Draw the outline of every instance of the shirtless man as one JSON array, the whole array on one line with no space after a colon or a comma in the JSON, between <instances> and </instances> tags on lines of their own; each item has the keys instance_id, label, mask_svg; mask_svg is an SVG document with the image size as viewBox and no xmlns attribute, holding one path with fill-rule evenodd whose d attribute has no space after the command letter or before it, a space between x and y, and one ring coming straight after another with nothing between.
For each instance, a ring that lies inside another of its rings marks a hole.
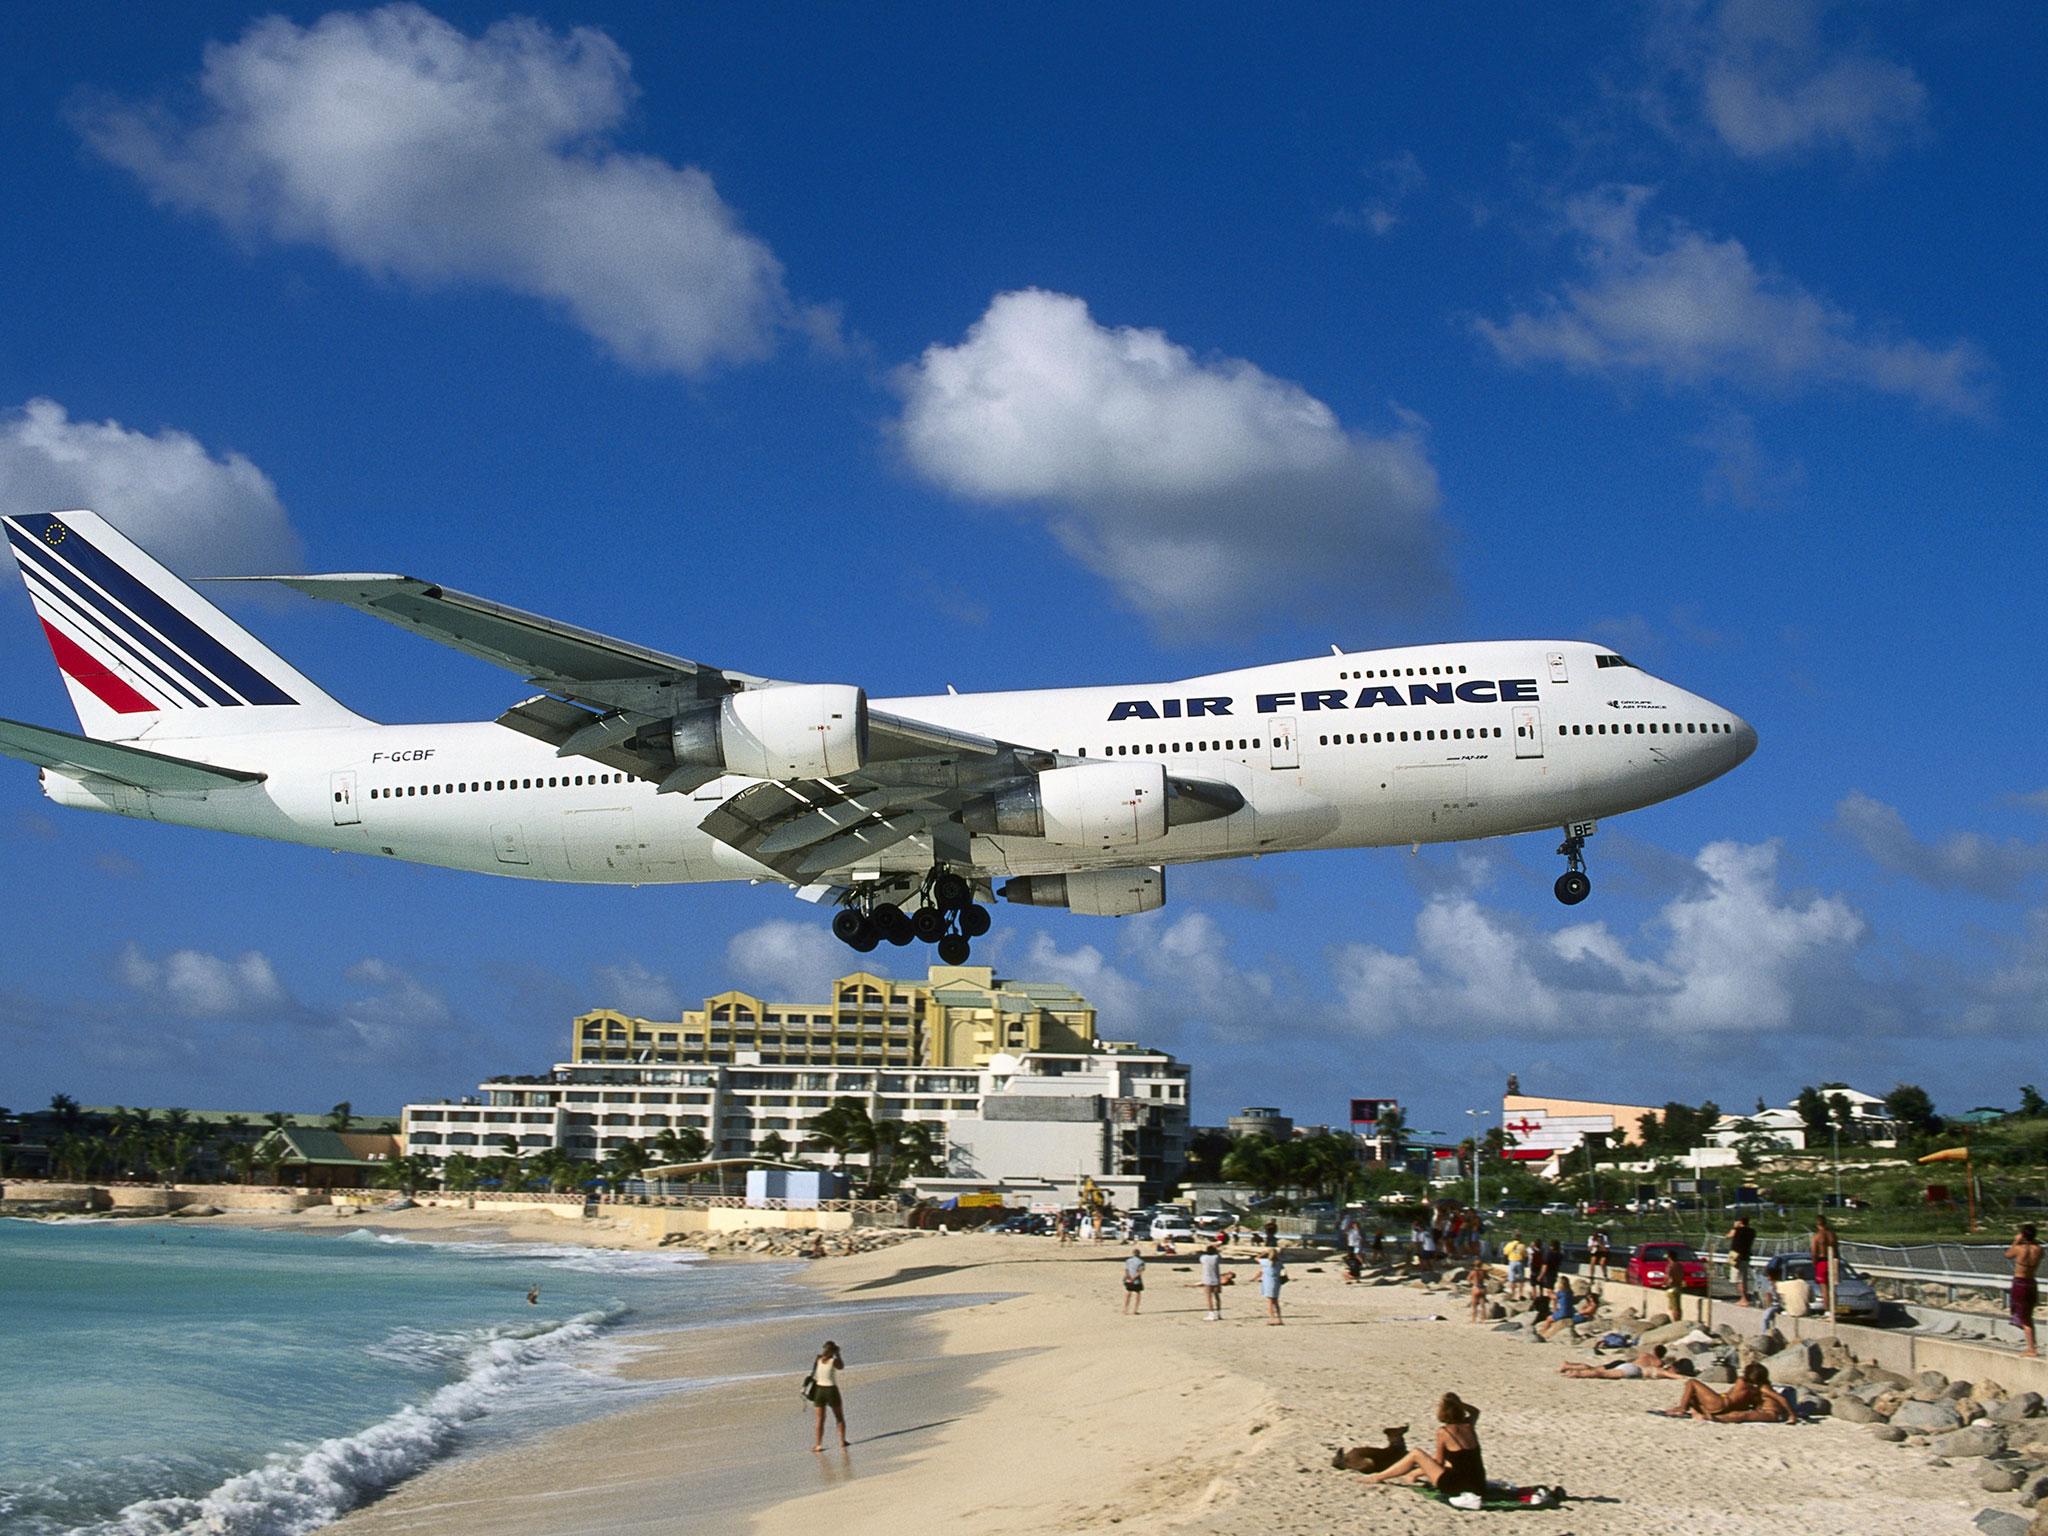
<instances>
[{"instance_id":1,"label":"shirtless man","mask_svg":"<svg viewBox=\"0 0 2048 1536\"><path fill-rule=\"evenodd\" d=\"M2038 1351L2033 1314L2038 1302L2037 1274L2044 1249L2036 1237L2036 1226L2030 1222L2019 1228L2005 1255L2015 1265L2010 1294L2010 1318L2022 1331L2026 1344L2023 1356L2038 1357Z\"/></svg>"},{"instance_id":2,"label":"shirtless man","mask_svg":"<svg viewBox=\"0 0 2048 1536\"><path fill-rule=\"evenodd\" d=\"M1638 1354L1633 1360L1604 1363L1569 1361L1559 1365L1560 1373L1572 1378L1608 1380L1656 1378L1680 1379L1683 1375L1667 1361L1666 1345L1656 1345Z\"/></svg>"},{"instance_id":3,"label":"shirtless man","mask_svg":"<svg viewBox=\"0 0 2048 1536\"><path fill-rule=\"evenodd\" d=\"M1815 1228L1810 1239L1810 1255L1813 1261L1814 1275L1814 1286L1825 1302L1832 1299L1830 1283L1831 1266L1839 1251L1839 1237L1824 1215L1817 1215Z\"/></svg>"}]
</instances>

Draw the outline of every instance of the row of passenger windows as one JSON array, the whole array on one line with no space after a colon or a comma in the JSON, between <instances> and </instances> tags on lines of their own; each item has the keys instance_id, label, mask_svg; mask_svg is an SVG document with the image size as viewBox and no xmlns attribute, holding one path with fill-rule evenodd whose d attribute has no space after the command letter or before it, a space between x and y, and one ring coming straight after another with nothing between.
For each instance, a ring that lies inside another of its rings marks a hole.
<instances>
[{"instance_id":1,"label":"row of passenger windows","mask_svg":"<svg viewBox=\"0 0 2048 1536\"><path fill-rule=\"evenodd\" d=\"M1561 734L1570 735L1622 734L1729 734L1733 728L1722 723L1670 722L1622 722L1611 725L1566 725L1559 727Z\"/></svg>"},{"instance_id":2,"label":"row of passenger windows","mask_svg":"<svg viewBox=\"0 0 2048 1536\"><path fill-rule=\"evenodd\" d=\"M1417 741L1464 740L1495 738L1502 737L1502 728L1484 728L1364 733L1364 732L1320 736L1320 745L1386 743Z\"/></svg>"},{"instance_id":3,"label":"row of passenger windows","mask_svg":"<svg viewBox=\"0 0 2048 1536\"><path fill-rule=\"evenodd\" d=\"M1260 750L1262 746L1262 738L1178 743L1154 743L1105 746L1103 755L1175 755L1214 751ZM1084 747L1079 754L1085 757L1088 751Z\"/></svg>"},{"instance_id":4,"label":"row of passenger windows","mask_svg":"<svg viewBox=\"0 0 2048 1536\"><path fill-rule=\"evenodd\" d=\"M1439 666L1381 669L1376 672L1371 669L1339 672L1340 680L1361 680L1397 678L1402 677L1464 675L1468 671L1465 665L1445 665Z\"/></svg>"},{"instance_id":5,"label":"row of passenger windows","mask_svg":"<svg viewBox=\"0 0 2048 1536\"><path fill-rule=\"evenodd\" d=\"M619 783L623 782L630 776L620 773L597 775L568 775L534 778L396 787L370 790L370 798L389 798L431 795L513 791Z\"/></svg>"}]
</instances>

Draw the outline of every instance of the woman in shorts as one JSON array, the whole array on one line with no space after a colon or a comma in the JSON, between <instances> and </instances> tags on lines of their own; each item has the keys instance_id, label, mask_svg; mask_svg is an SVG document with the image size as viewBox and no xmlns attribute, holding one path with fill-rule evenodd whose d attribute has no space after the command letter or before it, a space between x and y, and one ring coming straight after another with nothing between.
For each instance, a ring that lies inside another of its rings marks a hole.
<instances>
[{"instance_id":1,"label":"woman in shorts","mask_svg":"<svg viewBox=\"0 0 2048 1536\"><path fill-rule=\"evenodd\" d=\"M848 1444L839 1375L845 1368L840 1348L835 1342L827 1340L814 1362L812 1369L813 1384L812 1401L817 1411L813 1451L822 1453L827 1410L831 1412L837 1424L840 1446L845 1449Z\"/></svg>"}]
</instances>

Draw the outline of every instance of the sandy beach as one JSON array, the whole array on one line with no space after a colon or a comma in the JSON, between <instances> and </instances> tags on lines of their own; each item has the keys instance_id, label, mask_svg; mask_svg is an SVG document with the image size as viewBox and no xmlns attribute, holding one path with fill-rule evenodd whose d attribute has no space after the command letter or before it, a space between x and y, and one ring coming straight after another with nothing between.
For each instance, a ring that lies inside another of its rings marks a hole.
<instances>
[{"instance_id":1,"label":"sandy beach","mask_svg":"<svg viewBox=\"0 0 2048 1536\"><path fill-rule=\"evenodd\" d=\"M1533 1346L1464 1322L1447 1297L1403 1285L1345 1287L1337 1265L1292 1264L1285 1328L1264 1323L1250 1265L1239 1262L1222 1324L1204 1321L1191 1258L1150 1263L1143 1315L1121 1316L1120 1248L1059 1248L1042 1238L933 1237L812 1267L821 1302L815 1320L656 1337L629 1369L701 1385L518 1449L441 1464L331 1528L358 1536L526 1536L668 1531L755 1533L1057 1532L1320 1533L1353 1528L1426 1534L1480 1519L1330 1468L1334 1446L1380 1442L1383 1426L1405 1423L1426 1444L1434 1401L1447 1386L1478 1405L1489 1473L1512 1483L1560 1483L1575 1496L1563 1510L1517 1512L1515 1528L1532 1533L1754 1532L1916 1536L1969 1529L1978 1510L2013 1502L1981 1493L1963 1466L1939 1466L1849 1424L1717 1426L1647 1416L1676 1398L1671 1382L1568 1382L1556 1374L1565 1349ZM845 1347L851 1451L813 1455L797 1383L822 1336ZM412 1213L411 1227L450 1233L456 1212ZM581 1237L562 1223L518 1236Z\"/></svg>"}]
</instances>

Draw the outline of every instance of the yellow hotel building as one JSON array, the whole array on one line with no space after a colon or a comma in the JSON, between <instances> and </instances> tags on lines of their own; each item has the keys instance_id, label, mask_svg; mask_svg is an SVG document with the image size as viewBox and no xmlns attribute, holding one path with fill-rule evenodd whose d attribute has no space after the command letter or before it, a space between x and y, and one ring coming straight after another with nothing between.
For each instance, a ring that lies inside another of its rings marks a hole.
<instances>
[{"instance_id":1,"label":"yellow hotel building","mask_svg":"<svg viewBox=\"0 0 2048 1536\"><path fill-rule=\"evenodd\" d=\"M1117 1048L1121 1043L1097 1041L1095 1009L1081 994L1061 984L998 979L990 967L933 965L924 979L904 982L861 971L840 977L827 1001L777 1002L738 991L719 993L677 1021L649 1020L599 1008L574 1019L571 1060L579 1064L754 1063L765 1065L982 1068L994 1054L1034 1051L1078 1053Z\"/></svg>"}]
</instances>

